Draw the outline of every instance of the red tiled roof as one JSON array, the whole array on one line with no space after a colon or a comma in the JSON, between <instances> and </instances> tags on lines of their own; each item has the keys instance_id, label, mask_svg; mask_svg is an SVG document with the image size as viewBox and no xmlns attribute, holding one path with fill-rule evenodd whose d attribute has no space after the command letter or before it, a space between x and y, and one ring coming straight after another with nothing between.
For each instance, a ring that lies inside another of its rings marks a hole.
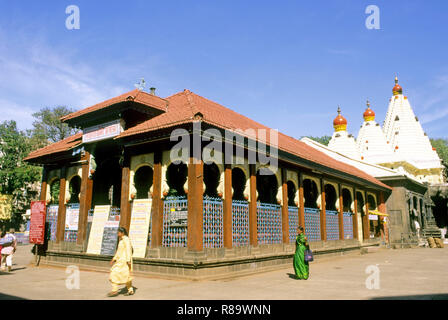
<instances>
[{"instance_id":1,"label":"red tiled roof","mask_svg":"<svg viewBox=\"0 0 448 320\"><path fill-rule=\"evenodd\" d=\"M109 99L105 101L72 113L65 116L61 118L61 121L65 121L76 118L83 115L106 108L112 105L127 101L133 101L137 103L149 106L160 110L165 111L167 106L167 101L161 98L136 89L116 97Z\"/></svg>"},{"instance_id":2,"label":"red tiled roof","mask_svg":"<svg viewBox=\"0 0 448 320\"><path fill-rule=\"evenodd\" d=\"M163 128L172 127L185 123L190 123L194 121L196 115L200 114L202 121L223 129L233 130L266 129L266 138L259 136L246 133L244 135L269 144L269 133L271 129L259 123L210 100L193 93L188 90L184 90L165 99L157 98L161 101L168 104L168 108L162 107L165 112L123 132L116 139L122 138L153 131ZM342 162L338 161L294 138L278 132L278 139L278 148L301 158L321 165L365 180L384 188L390 189L389 187L363 171ZM62 119L65 120L124 101L130 96L136 101L145 104L157 97L148 94L137 90L132 91L90 107L71 114ZM71 149L81 143L82 133L78 134L33 152L24 160L26 160ZM273 141L272 146L277 146Z\"/></svg>"},{"instance_id":3,"label":"red tiled roof","mask_svg":"<svg viewBox=\"0 0 448 320\"><path fill-rule=\"evenodd\" d=\"M257 137L259 141L265 141L269 143L269 128L210 100L193 93L188 90L183 91L167 98L169 105L167 112L144 122L120 134L119 138L126 137L159 129L193 121L196 114L200 113L204 122L211 124L224 129L236 130L259 129L267 129L266 140L261 137ZM287 152L302 158L345 173L358 177L388 189L390 188L365 172L354 167L336 160L296 139L279 132L278 137L278 145L279 149Z\"/></svg>"},{"instance_id":4,"label":"red tiled roof","mask_svg":"<svg viewBox=\"0 0 448 320\"><path fill-rule=\"evenodd\" d=\"M31 152L24 160L26 161L38 158L42 156L46 156L57 153L69 150L81 144L82 142L82 131L65 139L49 145L37 150Z\"/></svg>"}]
</instances>

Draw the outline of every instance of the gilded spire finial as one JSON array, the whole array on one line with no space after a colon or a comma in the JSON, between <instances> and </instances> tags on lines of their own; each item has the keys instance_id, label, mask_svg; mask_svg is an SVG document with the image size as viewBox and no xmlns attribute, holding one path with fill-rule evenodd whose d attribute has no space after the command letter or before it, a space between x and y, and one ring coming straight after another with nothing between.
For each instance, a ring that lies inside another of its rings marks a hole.
<instances>
[{"instance_id":1,"label":"gilded spire finial","mask_svg":"<svg viewBox=\"0 0 448 320\"><path fill-rule=\"evenodd\" d=\"M339 105L338 104L338 109L337 110L338 114L341 114L341 110Z\"/></svg>"},{"instance_id":2,"label":"gilded spire finial","mask_svg":"<svg viewBox=\"0 0 448 320\"><path fill-rule=\"evenodd\" d=\"M370 103L368 99L367 100L366 104L369 109L370 107Z\"/></svg>"}]
</instances>

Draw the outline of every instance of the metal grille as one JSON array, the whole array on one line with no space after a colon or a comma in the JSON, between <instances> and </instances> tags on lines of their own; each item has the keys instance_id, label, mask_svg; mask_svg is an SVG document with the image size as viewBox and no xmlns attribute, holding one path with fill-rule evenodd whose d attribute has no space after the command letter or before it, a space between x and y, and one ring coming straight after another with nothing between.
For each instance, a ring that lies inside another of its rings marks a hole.
<instances>
[{"instance_id":1,"label":"metal grille","mask_svg":"<svg viewBox=\"0 0 448 320\"><path fill-rule=\"evenodd\" d=\"M338 212L333 210L326 210L326 231L327 235L326 239L330 241L333 240L339 240L339 225Z\"/></svg>"},{"instance_id":2,"label":"metal grille","mask_svg":"<svg viewBox=\"0 0 448 320\"><path fill-rule=\"evenodd\" d=\"M46 236L47 240L54 241L56 240L57 223L58 213L58 205L51 205L47 207L47 216L46 214L47 231Z\"/></svg>"},{"instance_id":3,"label":"metal grille","mask_svg":"<svg viewBox=\"0 0 448 320\"><path fill-rule=\"evenodd\" d=\"M282 243L282 237L281 214L281 206L279 205L263 203L257 203L257 222L258 244L273 244Z\"/></svg>"},{"instance_id":4,"label":"metal grille","mask_svg":"<svg viewBox=\"0 0 448 320\"><path fill-rule=\"evenodd\" d=\"M299 225L299 211L298 207L289 206L288 209L288 213L289 233L289 242L291 243L295 243L297 235L297 229Z\"/></svg>"},{"instance_id":5,"label":"metal grille","mask_svg":"<svg viewBox=\"0 0 448 320\"><path fill-rule=\"evenodd\" d=\"M221 198L204 197L203 204L203 246L206 248L219 248L223 247L223 202Z\"/></svg>"},{"instance_id":6,"label":"metal grille","mask_svg":"<svg viewBox=\"0 0 448 320\"><path fill-rule=\"evenodd\" d=\"M170 221L172 221L171 216L177 212L188 212L188 200L184 197L169 197L164 200L163 208L163 235L162 246L167 247L187 247L187 224L181 226L178 224L174 224Z\"/></svg>"},{"instance_id":7,"label":"metal grille","mask_svg":"<svg viewBox=\"0 0 448 320\"><path fill-rule=\"evenodd\" d=\"M76 242L77 240L77 238L78 230L69 230L65 229L64 237L64 241L67 242ZM69 204L68 206L67 204L67 209L75 209L79 210L79 204Z\"/></svg>"},{"instance_id":8,"label":"metal grille","mask_svg":"<svg viewBox=\"0 0 448 320\"><path fill-rule=\"evenodd\" d=\"M344 212L343 215L343 220L344 234L344 238L347 239L353 239L353 213L349 212Z\"/></svg>"},{"instance_id":9,"label":"metal grille","mask_svg":"<svg viewBox=\"0 0 448 320\"><path fill-rule=\"evenodd\" d=\"M315 241L320 241L321 239L320 222L320 210L318 209L305 207L304 209L305 213L305 234L310 242Z\"/></svg>"},{"instance_id":10,"label":"metal grille","mask_svg":"<svg viewBox=\"0 0 448 320\"><path fill-rule=\"evenodd\" d=\"M232 203L232 225L233 247L249 246L249 206L247 201L243 201L233 200Z\"/></svg>"}]
</instances>

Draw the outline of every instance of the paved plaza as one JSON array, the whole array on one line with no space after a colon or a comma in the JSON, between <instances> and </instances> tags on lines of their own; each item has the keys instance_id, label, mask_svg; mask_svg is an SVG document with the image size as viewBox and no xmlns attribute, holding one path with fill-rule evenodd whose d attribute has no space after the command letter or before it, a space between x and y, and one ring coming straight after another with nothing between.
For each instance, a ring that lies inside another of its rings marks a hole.
<instances>
[{"instance_id":1,"label":"paved plaza","mask_svg":"<svg viewBox=\"0 0 448 320\"><path fill-rule=\"evenodd\" d=\"M67 278L73 273L66 273L66 269L46 266L35 267L32 263L33 257L30 251L31 246L19 246L15 258L12 273L0 272L0 299L151 299L266 299L417 299L448 299L448 248L440 249L419 248L394 250L390 249L381 249L376 252L362 255L357 253L344 256L321 258L311 264L311 277L306 281L292 279L292 267L264 273L222 280L204 281L169 280L151 277L135 276L136 295L129 297L121 295L115 298L106 298L106 294L110 289L107 273L80 270L79 289L67 289ZM376 286L366 278L378 275L379 270Z\"/></svg>"}]
</instances>

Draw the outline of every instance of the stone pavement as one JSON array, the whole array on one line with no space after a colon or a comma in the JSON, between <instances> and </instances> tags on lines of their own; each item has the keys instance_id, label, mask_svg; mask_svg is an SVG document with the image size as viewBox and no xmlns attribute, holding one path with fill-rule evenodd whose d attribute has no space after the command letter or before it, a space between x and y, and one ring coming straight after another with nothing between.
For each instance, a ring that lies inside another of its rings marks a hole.
<instances>
[{"instance_id":1,"label":"stone pavement","mask_svg":"<svg viewBox=\"0 0 448 320\"><path fill-rule=\"evenodd\" d=\"M211 281L197 281L169 280L139 276L134 279L136 294L130 297L121 295L115 298L106 298L105 294L110 290L107 273L88 271L80 271L80 288L69 290L66 286L67 273L65 269L45 266L35 267L30 263L33 258L30 252L31 246L19 246L16 254L12 273L0 272L0 299L85 299L89 300L102 299L179 299L183 300L198 299L327 299L448 299L448 248L440 249L419 248L411 249L381 249L374 253L322 258L311 264L311 275L308 281L292 279L293 268L284 269L237 278ZM379 289L367 289L366 280L371 274L366 272L367 266L377 266L379 271Z\"/></svg>"}]
</instances>

